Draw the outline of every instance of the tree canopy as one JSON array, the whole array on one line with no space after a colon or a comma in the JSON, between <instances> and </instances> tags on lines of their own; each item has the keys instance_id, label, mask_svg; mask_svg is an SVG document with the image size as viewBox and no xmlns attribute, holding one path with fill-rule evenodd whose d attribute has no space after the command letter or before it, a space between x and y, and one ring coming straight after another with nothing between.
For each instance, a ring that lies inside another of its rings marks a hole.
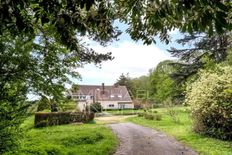
<instances>
[{"instance_id":1,"label":"tree canopy","mask_svg":"<svg viewBox=\"0 0 232 155\"><path fill-rule=\"evenodd\" d=\"M117 8L122 21L123 21L129 25L127 31L134 40L142 39L146 44L150 44L155 41L154 36L159 36L160 40L164 41L167 43L170 41L169 32L177 28L178 29L183 32L193 33L194 32L204 32L210 35L215 34L221 34L224 32L230 31L232 28L231 18L232 14L231 15L232 4L230 0L139 0L116 0Z\"/></svg>"},{"instance_id":2,"label":"tree canopy","mask_svg":"<svg viewBox=\"0 0 232 155\"><path fill-rule=\"evenodd\" d=\"M159 104L163 104L169 99L173 100L171 101L176 101L177 105L182 100L183 96L181 86L177 82L172 79L170 75L177 70L177 69L170 64L175 62L171 61L172 60L166 60L161 62L153 69L153 70L150 76L151 89L151 93L153 97L155 102Z\"/></svg>"},{"instance_id":3,"label":"tree canopy","mask_svg":"<svg viewBox=\"0 0 232 155\"><path fill-rule=\"evenodd\" d=\"M120 85L118 86L126 86L128 90L131 97L133 98L134 94L135 94L134 91L134 87L130 77L129 78L129 73L125 74L127 75L121 74L117 80L114 85L116 86Z\"/></svg>"},{"instance_id":4,"label":"tree canopy","mask_svg":"<svg viewBox=\"0 0 232 155\"><path fill-rule=\"evenodd\" d=\"M172 65L176 66L177 70L176 71L172 73L172 77L178 81L179 82L184 82L191 76L196 74L199 70L200 69L207 67L209 62L214 63L219 63L226 60L226 59L228 55L228 51L231 47L231 44L230 33L226 33L219 35L214 35L210 36L206 34L202 33L198 33L188 34L185 33L183 38L177 40L176 42L182 45L188 45L188 47L182 48L171 47L168 51L175 57L179 58L177 62L172 63Z\"/></svg>"}]
</instances>

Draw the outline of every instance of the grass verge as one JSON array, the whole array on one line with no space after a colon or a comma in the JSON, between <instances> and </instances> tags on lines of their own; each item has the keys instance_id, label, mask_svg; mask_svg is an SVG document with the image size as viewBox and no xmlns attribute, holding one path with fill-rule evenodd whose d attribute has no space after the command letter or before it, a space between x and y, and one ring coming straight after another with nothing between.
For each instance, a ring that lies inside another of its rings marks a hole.
<instances>
[{"instance_id":1,"label":"grass verge","mask_svg":"<svg viewBox=\"0 0 232 155\"><path fill-rule=\"evenodd\" d=\"M13 152L9 152L3 155L106 155L113 154L117 145L117 140L115 136L110 129L102 125L94 124L87 124L79 125L75 124L56 126L41 128L33 128L33 117L30 117L22 124L22 128L26 130L25 135L22 139L18 150Z\"/></svg>"},{"instance_id":2,"label":"grass verge","mask_svg":"<svg viewBox=\"0 0 232 155\"><path fill-rule=\"evenodd\" d=\"M169 135L174 137L179 141L183 143L197 151L199 154L206 155L232 155L232 142L224 141L212 138L197 134L192 131L192 122L188 111L184 108L177 108L177 116L179 120L178 124L174 122L171 116L168 115L167 109L163 108L159 108L161 109L155 109L158 113L162 115L162 120L158 121L154 120L148 120L143 117L131 117L127 119L128 121L144 126L150 127L166 133Z\"/></svg>"}]
</instances>

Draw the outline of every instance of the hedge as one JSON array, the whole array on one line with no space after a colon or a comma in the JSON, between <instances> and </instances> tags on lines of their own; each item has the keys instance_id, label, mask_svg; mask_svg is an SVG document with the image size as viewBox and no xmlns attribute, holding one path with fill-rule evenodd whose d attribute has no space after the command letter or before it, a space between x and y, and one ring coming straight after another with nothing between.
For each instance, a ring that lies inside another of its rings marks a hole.
<instances>
[{"instance_id":1,"label":"hedge","mask_svg":"<svg viewBox=\"0 0 232 155\"><path fill-rule=\"evenodd\" d=\"M152 114L144 112L145 113L138 113L138 117L144 117L145 119L152 120L160 121L162 119L162 115L158 114Z\"/></svg>"},{"instance_id":2,"label":"hedge","mask_svg":"<svg viewBox=\"0 0 232 155\"><path fill-rule=\"evenodd\" d=\"M75 112L74 112L39 112L35 113L35 127L41 127L57 125L73 123L78 122L85 122L92 121L94 118L94 113Z\"/></svg>"}]
</instances>

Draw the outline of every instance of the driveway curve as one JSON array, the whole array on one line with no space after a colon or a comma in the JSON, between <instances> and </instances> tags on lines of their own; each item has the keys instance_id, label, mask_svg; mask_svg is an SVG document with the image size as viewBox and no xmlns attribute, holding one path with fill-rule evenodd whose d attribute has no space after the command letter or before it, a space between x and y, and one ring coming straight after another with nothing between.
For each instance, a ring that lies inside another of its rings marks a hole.
<instances>
[{"instance_id":1,"label":"driveway curve","mask_svg":"<svg viewBox=\"0 0 232 155\"><path fill-rule=\"evenodd\" d=\"M199 155L191 149L185 146L173 138L170 137L161 132L159 132L150 128L145 127L131 123L118 123L116 124L112 124L108 125L113 129L113 131L118 137L120 141L120 144L115 154L113 155Z\"/></svg>"}]
</instances>

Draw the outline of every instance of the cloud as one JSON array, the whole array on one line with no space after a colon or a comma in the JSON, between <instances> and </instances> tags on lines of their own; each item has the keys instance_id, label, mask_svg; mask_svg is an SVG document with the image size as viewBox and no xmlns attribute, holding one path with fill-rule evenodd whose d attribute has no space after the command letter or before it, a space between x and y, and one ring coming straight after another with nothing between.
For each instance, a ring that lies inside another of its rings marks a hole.
<instances>
[{"instance_id":1,"label":"cloud","mask_svg":"<svg viewBox=\"0 0 232 155\"><path fill-rule=\"evenodd\" d=\"M112 46L103 47L99 45L94 44L94 45L89 47L93 48L97 52L102 53L111 52L114 57L114 60L110 61L103 62L101 68L97 68L95 65L91 64L85 65L84 68L78 68L77 71L82 75L82 81L78 81L79 84L100 84L103 82L107 84L113 84L119 76L123 73L128 73L132 77L137 77L148 74L148 70L155 67L159 62L167 59L171 59L170 54L166 52L161 50L154 45L149 45L149 46L133 42L125 41L123 42L117 42L111 45Z\"/></svg>"}]
</instances>

